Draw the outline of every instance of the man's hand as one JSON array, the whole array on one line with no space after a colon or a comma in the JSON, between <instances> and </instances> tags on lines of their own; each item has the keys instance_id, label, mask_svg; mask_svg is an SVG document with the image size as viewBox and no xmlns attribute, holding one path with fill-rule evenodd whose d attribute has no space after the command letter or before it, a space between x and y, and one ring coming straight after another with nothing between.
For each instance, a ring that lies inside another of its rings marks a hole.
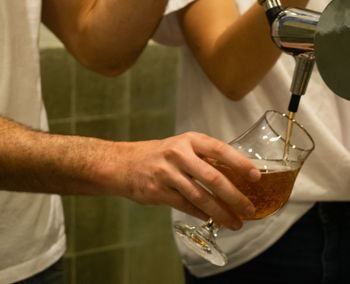
<instances>
[{"instance_id":1,"label":"man's hand","mask_svg":"<svg viewBox=\"0 0 350 284\"><path fill-rule=\"evenodd\" d=\"M205 220L212 217L216 223L232 229L238 229L242 226L241 217L250 217L255 211L251 202L221 173L201 158L208 157L213 158L229 166L247 179L255 181L260 178L260 174L251 161L243 156L232 147L223 142L199 133L190 132L166 139L132 143L128 144L126 151L118 152L120 163L115 171L117 182L117 188L122 189L121 195L143 204L165 204ZM213 194L210 193L197 183L196 180L211 190Z\"/></svg>"}]
</instances>

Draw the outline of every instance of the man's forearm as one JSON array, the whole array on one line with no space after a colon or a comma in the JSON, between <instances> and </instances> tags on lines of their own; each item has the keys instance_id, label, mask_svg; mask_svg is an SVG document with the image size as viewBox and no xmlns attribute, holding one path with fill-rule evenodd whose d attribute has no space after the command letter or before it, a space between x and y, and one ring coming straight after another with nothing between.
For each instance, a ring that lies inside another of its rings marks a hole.
<instances>
[{"instance_id":1,"label":"man's forearm","mask_svg":"<svg viewBox=\"0 0 350 284\"><path fill-rule=\"evenodd\" d=\"M100 161L108 162L108 150L112 147L110 142L92 138L74 136L54 135L31 130L16 123L0 117L0 190L33 192L67 194L87 194L91 195L100 194L110 194L103 185L102 178L99 178L97 169Z\"/></svg>"},{"instance_id":2,"label":"man's forearm","mask_svg":"<svg viewBox=\"0 0 350 284\"><path fill-rule=\"evenodd\" d=\"M156 205L165 204L187 213L205 220L211 216L218 224L222 224L232 229L241 228L242 222L239 216L249 216L254 213L254 208L251 202L221 173L201 158L205 156L225 163L246 179L255 181L260 178L260 174L251 161L233 149L230 145L199 133L188 133L160 140L133 142L115 142L86 137L55 135L34 131L0 117L0 190L41 193L100 195L118 195L143 204ZM202 184L211 189L214 197L192 180L197 180ZM227 205L223 205L220 200L224 200Z\"/></svg>"},{"instance_id":3,"label":"man's forearm","mask_svg":"<svg viewBox=\"0 0 350 284\"><path fill-rule=\"evenodd\" d=\"M168 0L88 0L84 1L58 0L43 0L43 22L58 36L81 63L90 69L111 76L120 74L133 64L149 40L160 21Z\"/></svg>"}]
</instances>

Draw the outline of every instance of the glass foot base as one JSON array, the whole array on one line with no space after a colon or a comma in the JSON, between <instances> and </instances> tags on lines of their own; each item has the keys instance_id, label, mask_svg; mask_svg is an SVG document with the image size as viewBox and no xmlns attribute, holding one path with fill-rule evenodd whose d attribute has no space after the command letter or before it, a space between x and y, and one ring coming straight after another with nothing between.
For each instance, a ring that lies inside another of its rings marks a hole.
<instances>
[{"instance_id":1,"label":"glass foot base","mask_svg":"<svg viewBox=\"0 0 350 284\"><path fill-rule=\"evenodd\" d=\"M180 221L176 221L174 224L174 229L177 237L189 248L200 256L207 260L213 264L219 266L223 266L227 264L227 260L226 256L218 247L215 242L216 235L211 228L206 225L199 227L192 227Z\"/></svg>"}]
</instances>

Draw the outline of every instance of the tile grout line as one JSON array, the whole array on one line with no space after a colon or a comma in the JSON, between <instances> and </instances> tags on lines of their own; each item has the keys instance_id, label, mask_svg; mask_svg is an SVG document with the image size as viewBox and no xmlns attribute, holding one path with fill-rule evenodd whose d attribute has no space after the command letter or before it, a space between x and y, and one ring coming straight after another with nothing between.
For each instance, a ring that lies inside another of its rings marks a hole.
<instances>
[{"instance_id":1,"label":"tile grout line","mask_svg":"<svg viewBox=\"0 0 350 284\"><path fill-rule=\"evenodd\" d=\"M126 104L125 102L126 109L127 123L126 127L127 131L127 136L126 140L129 141L130 139L130 118L131 90L131 72L127 70L126 77L126 85L124 93ZM130 271L130 251L129 246L124 246L125 251L124 260L124 274L123 276L124 284L129 284L130 280L129 269ZM125 231L125 236L128 236L129 232L129 217L130 219L129 212L129 202L125 200L123 203L124 203L123 209L125 215L124 217L125 226L126 233Z\"/></svg>"},{"instance_id":2,"label":"tile grout line","mask_svg":"<svg viewBox=\"0 0 350 284\"><path fill-rule=\"evenodd\" d=\"M71 242L73 255L72 259L71 268L71 280L72 284L76 284L77 280L76 261L76 220L76 202L75 197L72 197L71 206L71 230L72 238L73 238ZM71 95L71 110L70 108L71 116L71 131L73 135L76 135L76 80L77 70L75 61L72 59L70 59L71 63L72 72L71 81L72 90Z\"/></svg>"}]
</instances>

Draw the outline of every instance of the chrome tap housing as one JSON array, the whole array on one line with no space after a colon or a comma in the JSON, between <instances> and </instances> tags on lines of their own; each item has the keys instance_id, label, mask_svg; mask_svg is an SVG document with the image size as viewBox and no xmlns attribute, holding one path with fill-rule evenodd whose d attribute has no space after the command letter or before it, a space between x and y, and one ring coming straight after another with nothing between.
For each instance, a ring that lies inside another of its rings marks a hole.
<instances>
[{"instance_id":1,"label":"chrome tap housing","mask_svg":"<svg viewBox=\"0 0 350 284\"><path fill-rule=\"evenodd\" d=\"M305 52L309 53L314 51L314 44L317 25L320 17L320 13L314 11L295 8L287 8L280 12L272 23L271 28L271 37L278 47L285 52L293 55L297 55Z\"/></svg>"}]
</instances>

